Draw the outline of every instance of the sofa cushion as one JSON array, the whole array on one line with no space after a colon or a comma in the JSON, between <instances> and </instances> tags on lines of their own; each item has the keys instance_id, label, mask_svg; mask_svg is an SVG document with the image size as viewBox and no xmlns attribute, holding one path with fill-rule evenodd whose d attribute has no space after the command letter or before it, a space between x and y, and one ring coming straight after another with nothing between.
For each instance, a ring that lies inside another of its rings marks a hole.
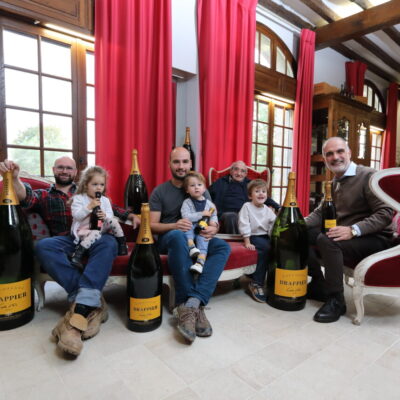
<instances>
[{"instance_id":1,"label":"sofa cushion","mask_svg":"<svg viewBox=\"0 0 400 400\"><path fill-rule=\"evenodd\" d=\"M50 236L50 234L49 230L47 226L40 215L37 213L27 213L27 219L32 231L32 236L34 243L42 239Z\"/></svg>"}]
</instances>

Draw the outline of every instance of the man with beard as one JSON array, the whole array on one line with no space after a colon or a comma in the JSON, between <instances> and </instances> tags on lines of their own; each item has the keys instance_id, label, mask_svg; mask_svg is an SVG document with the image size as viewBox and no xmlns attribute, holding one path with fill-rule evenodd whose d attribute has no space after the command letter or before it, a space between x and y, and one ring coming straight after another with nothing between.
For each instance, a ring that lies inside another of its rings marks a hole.
<instances>
[{"instance_id":1,"label":"man with beard","mask_svg":"<svg viewBox=\"0 0 400 400\"><path fill-rule=\"evenodd\" d=\"M83 344L82 340L88 339L94 336L99 332L101 323L106 321L108 317L106 304L101 294L112 267L113 261L117 254L117 243L112 235L104 235L90 248L87 264L83 272L72 267L68 257L75 249L74 239L70 234L72 220L70 204L70 199L76 191L76 186L74 182L77 172L75 161L66 155L55 160L53 168L55 183L47 189L40 189L34 190L27 184L23 184L19 178L19 165L9 159L0 163L0 173L13 170L13 181L17 196L21 202L22 207L39 213L48 227L52 237L40 240L35 247L35 253L42 266L50 276L66 290L71 307L51 332L56 339L58 347L65 352L78 356L82 350ZM120 208L113 207L114 214L123 220L134 218L133 214L129 214Z\"/></svg>"},{"instance_id":2,"label":"man with beard","mask_svg":"<svg viewBox=\"0 0 400 400\"><path fill-rule=\"evenodd\" d=\"M180 210L185 197L185 192L183 188L183 180L191 168L190 154L184 147L178 147L172 150L169 163L172 179L156 187L153 191L150 198L150 214L152 231L158 235L157 243L160 253L168 254L168 265L175 281L176 297L174 315L178 321L178 330L189 343L193 342L197 336L206 337L211 336L212 328L205 314L204 309L215 289L219 277L223 270L231 250L227 243L214 237L219 228L211 225L202 231L201 235L209 240L208 255L202 273L196 280L190 271L190 267L193 263L189 254L188 243L184 233L192 228L192 222L181 217ZM207 199L211 199L207 191L203 194Z\"/></svg>"},{"instance_id":3,"label":"man with beard","mask_svg":"<svg viewBox=\"0 0 400 400\"><path fill-rule=\"evenodd\" d=\"M374 195L369 187L370 176L376 171L371 168L356 164L351 161L351 151L346 141L339 137L331 137L324 144L322 150L326 167L334 174L333 183L333 198L337 213L337 226L329 229L327 233L321 233L322 220L321 209L322 204L305 219L309 230L310 251L309 260L309 270L312 280L308 286L307 298L325 302L313 317L316 322L335 322L347 311L343 291L343 265L357 263L367 256L390 247L393 234L391 225L393 214L392 210ZM322 275L321 264L325 267L325 276ZM315 246L320 255L320 259L316 257Z\"/></svg>"}]
</instances>

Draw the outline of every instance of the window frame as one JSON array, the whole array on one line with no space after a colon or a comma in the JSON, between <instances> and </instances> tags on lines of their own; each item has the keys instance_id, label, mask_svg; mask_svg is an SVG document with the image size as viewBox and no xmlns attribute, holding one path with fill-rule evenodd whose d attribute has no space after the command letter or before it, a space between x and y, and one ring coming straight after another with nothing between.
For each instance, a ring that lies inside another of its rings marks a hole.
<instances>
[{"instance_id":1,"label":"window frame","mask_svg":"<svg viewBox=\"0 0 400 400\"><path fill-rule=\"evenodd\" d=\"M44 146L43 119L43 114L58 115L68 115L61 112L44 111L42 103L42 77L54 78L71 82L71 94L72 142L72 156L76 160L78 170L82 170L87 164L87 134L86 121L87 117L86 74L86 51L94 52L94 43L93 43L45 28L18 21L4 16L0 16L0 113L0 159L7 158L9 148L18 148L39 150L40 158L40 176L45 176L44 151L55 151L71 153L69 150ZM38 77L39 103L37 110L18 106L6 106L5 89L5 69L32 73L33 71L11 65L4 65L3 30L9 30L23 35L36 36L38 48L38 69L36 73ZM40 142L38 147L33 146L7 145L6 118L6 109L12 109L26 111L33 111L39 114L39 132ZM40 41L44 39L68 45L71 49L71 75L70 79L42 72L41 67Z\"/></svg>"},{"instance_id":2,"label":"window frame","mask_svg":"<svg viewBox=\"0 0 400 400\"><path fill-rule=\"evenodd\" d=\"M364 87L366 86L372 90L372 95L373 93L372 100L372 104L371 104L366 103L372 107L373 107L373 111L383 114L385 114L385 104L384 99L381 93L376 85L371 81L367 79L364 80L363 95L364 93ZM383 111L378 111L378 110L375 106L375 95L377 96L381 104L382 110Z\"/></svg>"}]
</instances>

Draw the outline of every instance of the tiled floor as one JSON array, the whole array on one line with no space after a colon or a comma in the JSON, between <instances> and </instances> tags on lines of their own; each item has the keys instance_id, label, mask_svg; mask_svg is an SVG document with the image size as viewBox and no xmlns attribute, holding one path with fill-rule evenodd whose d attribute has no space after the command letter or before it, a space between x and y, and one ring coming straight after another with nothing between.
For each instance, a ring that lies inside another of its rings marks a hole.
<instances>
[{"instance_id":1,"label":"tiled floor","mask_svg":"<svg viewBox=\"0 0 400 400\"><path fill-rule=\"evenodd\" d=\"M320 303L308 302L304 310L296 312L283 312L253 301L240 290L232 290L225 284L212 299L207 314L215 331L211 338L199 338L191 345L185 344L174 327L174 319L165 311L161 328L149 333L133 333L125 328L125 291L122 287L110 286L104 291L110 310L110 318L96 337L86 342L81 356L76 359L69 359L60 354L50 336L51 330L67 306L63 290L53 282L46 286L47 304L28 325L11 331L0 332L0 400L25 399L108 399L229 400L241 399L268 400L289 398L310 400L333 399L400 399L400 300L393 297L371 296L366 298L366 316L361 326L351 324L351 317L355 312L350 293L347 288L348 313L335 324L319 324L312 321L312 317Z\"/></svg>"}]
</instances>

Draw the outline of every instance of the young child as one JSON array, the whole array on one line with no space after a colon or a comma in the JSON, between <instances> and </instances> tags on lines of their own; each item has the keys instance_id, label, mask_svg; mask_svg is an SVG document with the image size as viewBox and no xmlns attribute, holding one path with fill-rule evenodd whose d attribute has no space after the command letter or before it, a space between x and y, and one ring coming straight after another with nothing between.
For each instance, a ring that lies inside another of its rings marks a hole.
<instances>
[{"instance_id":1,"label":"young child","mask_svg":"<svg viewBox=\"0 0 400 400\"><path fill-rule=\"evenodd\" d=\"M84 170L80 179L76 193L72 198L72 203L71 208L73 220L71 228L71 233L75 237L76 249L71 259L71 264L79 269L83 269L82 258L84 254L94 242L100 239L101 235L105 233L109 233L116 237L118 244L118 255L127 255L126 240L121 227L113 213L111 204L109 199L104 196L106 192L106 183L107 173L102 167L94 166ZM100 207L96 215L102 223L100 230L90 230L90 218L92 211L95 207ZM96 197L96 192L100 193L101 197Z\"/></svg>"},{"instance_id":2,"label":"young child","mask_svg":"<svg viewBox=\"0 0 400 400\"><path fill-rule=\"evenodd\" d=\"M265 181L261 179L256 179L249 182L248 187L248 195L251 201L244 204L239 213L238 220L239 230L243 237L245 247L252 250L257 250L258 254L258 259L256 269L254 273L250 275L251 281L248 287L250 295L258 302L265 302L266 300L264 289L264 285L268 263L268 257L270 250L270 235L276 216L274 212L269 207L264 204L267 198L267 185Z\"/></svg>"},{"instance_id":3,"label":"young child","mask_svg":"<svg viewBox=\"0 0 400 400\"><path fill-rule=\"evenodd\" d=\"M196 262L190 267L191 271L201 274L207 256L208 244L208 240L196 232L203 229L207 226L202 222L199 227L198 222L205 216L210 218L208 225L218 226L218 220L216 210L214 204L203 195L206 190L205 183L205 177L201 174L193 171L188 173L184 180L183 184L184 190L188 193L190 197L184 200L181 209L181 217L188 219L193 223L192 229L186 232L185 235L188 241L189 250L189 254L192 258L196 258ZM209 209L215 209L212 211Z\"/></svg>"}]
</instances>

